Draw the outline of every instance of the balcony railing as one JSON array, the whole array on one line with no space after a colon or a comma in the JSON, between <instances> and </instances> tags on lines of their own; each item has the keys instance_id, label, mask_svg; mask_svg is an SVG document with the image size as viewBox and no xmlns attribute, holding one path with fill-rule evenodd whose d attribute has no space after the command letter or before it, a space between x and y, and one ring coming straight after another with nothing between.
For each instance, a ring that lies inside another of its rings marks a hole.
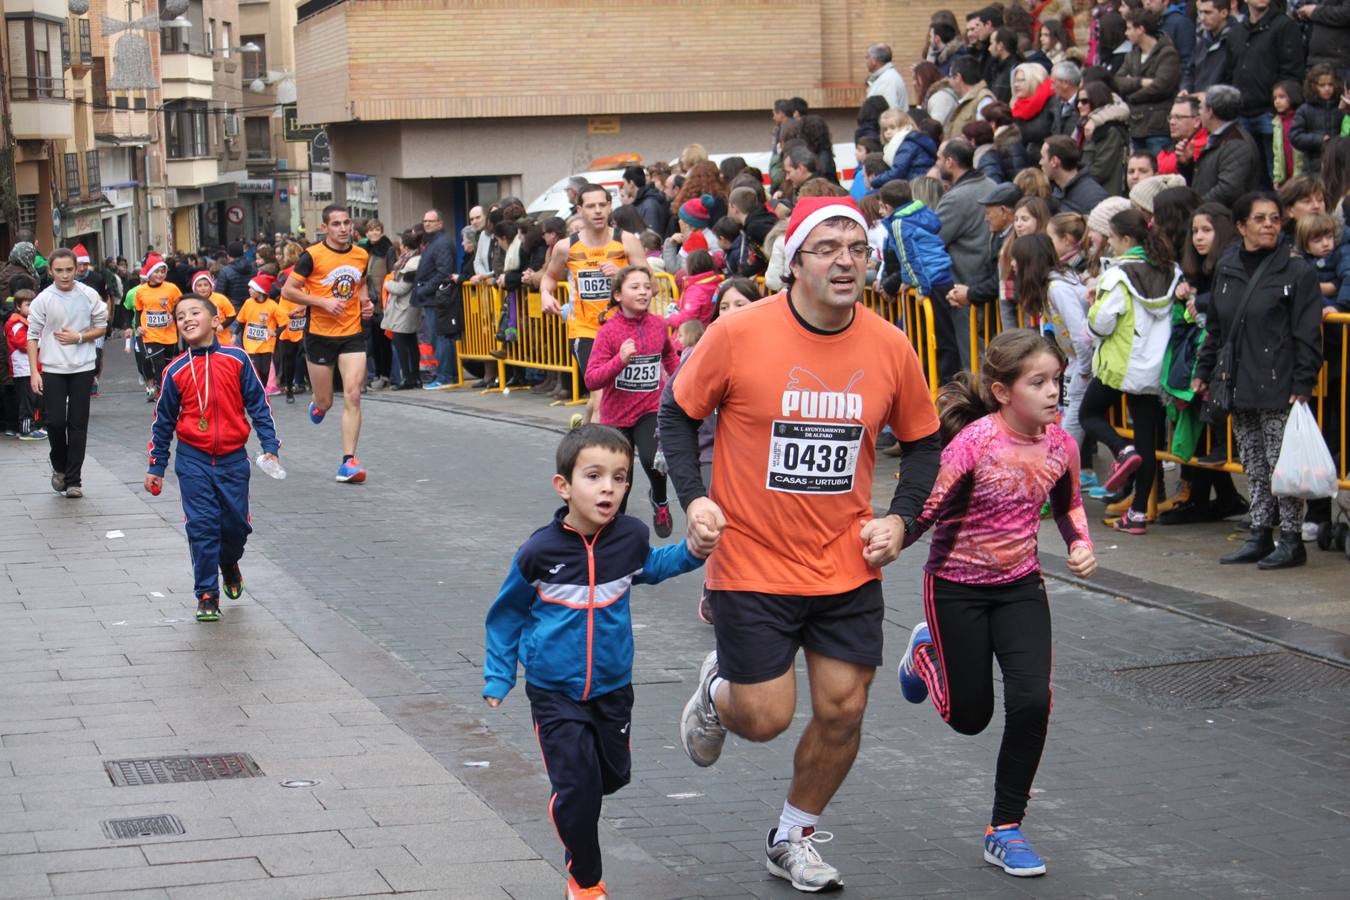
<instances>
[{"instance_id":1,"label":"balcony railing","mask_svg":"<svg viewBox=\"0 0 1350 900\"><path fill-rule=\"evenodd\" d=\"M65 81L62 76L15 76L10 79L11 98L16 101L47 100L67 100Z\"/></svg>"}]
</instances>

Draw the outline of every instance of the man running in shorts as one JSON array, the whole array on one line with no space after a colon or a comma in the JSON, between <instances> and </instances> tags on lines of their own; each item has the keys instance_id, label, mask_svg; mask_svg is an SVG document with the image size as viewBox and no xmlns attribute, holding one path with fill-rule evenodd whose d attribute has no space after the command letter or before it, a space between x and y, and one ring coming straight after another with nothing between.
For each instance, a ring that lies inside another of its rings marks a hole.
<instances>
[{"instance_id":1,"label":"man running in shorts","mask_svg":"<svg viewBox=\"0 0 1350 900\"><path fill-rule=\"evenodd\" d=\"M588 184L579 188L578 203L583 225L579 233L554 244L540 282L541 304L545 311L561 315L562 307L555 295L558 283L566 276L571 286L571 307L567 322L567 338L583 379L599 325L599 317L608 305L611 295L611 279L624 265L647 266L646 254L637 235L622 232L610 224L613 203L605 187ZM590 396L585 413L574 425L592 422L598 406L600 392L594 390Z\"/></svg>"},{"instance_id":2,"label":"man running in shorts","mask_svg":"<svg viewBox=\"0 0 1350 900\"><path fill-rule=\"evenodd\" d=\"M353 244L354 224L346 208L331 204L323 209L324 240L305 249L282 290L282 299L311 307L304 345L313 396L308 412L313 423L320 424L333 404L334 366L342 378L344 397L342 417L343 457L336 476L337 482L360 483L366 479L366 470L355 457L361 424L361 388L366 378L366 344L362 321L373 316L373 306L364 283L369 254Z\"/></svg>"},{"instance_id":3,"label":"man running in shorts","mask_svg":"<svg viewBox=\"0 0 1350 900\"><path fill-rule=\"evenodd\" d=\"M813 714L796 748L793 776L780 819L766 836L767 869L804 892L842 887L842 876L817 853L816 822L850 770L857 752L869 685L882 658L883 603L880 568L898 558L907 523L919 514L937 475L941 447L934 406L917 357L903 332L857 303L863 289L869 252L865 219L849 197L803 198L793 209L784 243L791 276L787 290L715 322L664 395L659 424L667 463L693 534L722 530L721 543L706 569L717 647L702 664L698 686L681 714L680 741L695 764L708 767L718 759L728 730L750 741L767 742L790 727L796 704L794 658L804 646ZM905 451L901 477L887 515L874 519L871 504L875 441L884 425L890 425ZM701 478L697 437L698 425L717 409L711 497Z\"/></svg>"}]
</instances>

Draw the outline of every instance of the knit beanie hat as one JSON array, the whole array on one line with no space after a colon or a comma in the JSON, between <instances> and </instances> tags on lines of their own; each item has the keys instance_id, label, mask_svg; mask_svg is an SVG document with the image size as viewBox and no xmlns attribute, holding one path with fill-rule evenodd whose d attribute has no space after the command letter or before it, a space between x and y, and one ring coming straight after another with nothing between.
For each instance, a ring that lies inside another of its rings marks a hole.
<instances>
[{"instance_id":1,"label":"knit beanie hat","mask_svg":"<svg viewBox=\"0 0 1350 900\"><path fill-rule=\"evenodd\" d=\"M1105 235L1109 233L1109 222L1118 213L1131 208L1131 201L1123 197L1113 196L1101 201L1090 213L1087 220L1087 226L1089 231Z\"/></svg>"},{"instance_id":2,"label":"knit beanie hat","mask_svg":"<svg viewBox=\"0 0 1350 900\"><path fill-rule=\"evenodd\" d=\"M1141 180L1129 191L1129 200L1135 205L1151 216L1154 210L1154 201L1157 195L1166 189L1186 186L1186 180L1179 174L1163 174L1148 177Z\"/></svg>"},{"instance_id":3,"label":"knit beanie hat","mask_svg":"<svg viewBox=\"0 0 1350 900\"><path fill-rule=\"evenodd\" d=\"M260 293L265 297L270 296L275 279L273 276L266 274L256 274L248 283L249 288Z\"/></svg>"},{"instance_id":4,"label":"knit beanie hat","mask_svg":"<svg viewBox=\"0 0 1350 900\"><path fill-rule=\"evenodd\" d=\"M712 223L712 215L711 210L717 200L710 194L704 194L699 197L688 200L681 205L678 214L680 219L697 228L709 228Z\"/></svg>"},{"instance_id":5,"label":"knit beanie hat","mask_svg":"<svg viewBox=\"0 0 1350 900\"><path fill-rule=\"evenodd\" d=\"M208 270L202 270L195 273L192 278L191 287L195 289L197 282L204 279L211 285L212 289L214 289L214 281Z\"/></svg>"},{"instance_id":6,"label":"knit beanie hat","mask_svg":"<svg viewBox=\"0 0 1350 900\"><path fill-rule=\"evenodd\" d=\"M793 208L788 221L784 247L785 259L792 260L812 230L818 225L832 218L841 217L850 219L866 230L866 221L858 205L849 197L802 197Z\"/></svg>"},{"instance_id":7,"label":"knit beanie hat","mask_svg":"<svg viewBox=\"0 0 1350 900\"><path fill-rule=\"evenodd\" d=\"M155 269L163 268L167 274L168 267L167 264L159 255L151 253L147 258L144 265L141 270L140 274L143 279L147 279Z\"/></svg>"},{"instance_id":8,"label":"knit beanie hat","mask_svg":"<svg viewBox=\"0 0 1350 900\"><path fill-rule=\"evenodd\" d=\"M72 249L77 263L90 263L91 260L89 252L82 243L77 243Z\"/></svg>"}]
</instances>

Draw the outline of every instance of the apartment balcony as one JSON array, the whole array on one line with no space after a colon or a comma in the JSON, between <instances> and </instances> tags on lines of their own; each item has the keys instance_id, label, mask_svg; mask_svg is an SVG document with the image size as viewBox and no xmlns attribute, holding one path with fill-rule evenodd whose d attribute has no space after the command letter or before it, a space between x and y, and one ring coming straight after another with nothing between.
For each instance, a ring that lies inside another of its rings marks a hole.
<instances>
[{"instance_id":1,"label":"apartment balcony","mask_svg":"<svg viewBox=\"0 0 1350 900\"><path fill-rule=\"evenodd\" d=\"M165 53L160 56L162 91L164 100L193 99L211 100L215 75L211 57L189 53Z\"/></svg>"},{"instance_id":2,"label":"apartment balcony","mask_svg":"<svg viewBox=\"0 0 1350 900\"><path fill-rule=\"evenodd\" d=\"M59 140L74 138L74 106L68 95L64 79L60 77L18 76L10 79L11 117L12 131L16 140Z\"/></svg>"},{"instance_id":3,"label":"apartment balcony","mask_svg":"<svg viewBox=\"0 0 1350 900\"><path fill-rule=\"evenodd\" d=\"M219 179L218 161L213 157L206 158L180 159L169 159L166 164L167 185L172 188L182 189L199 188L216 183Z\"/></svg>"},{"instance_id":4,"label":"apartment balcony","mask_svg":"<svg viewBox=\"0 0 1350 900\"><path fill-rule=\"evenodd\" d=\"M9 17L38 15L56 19L66 19L70 15L66 0L7 0L4 4L4 13Z\"/></svg>"},{"instance_id":5,"label":"apartment balcony","mask_svg":"<svg viewBox=\"0 0 1350 900\"><path fill-rule=\"evenodd\" d=\"M94 109L94 129L96 138L102 142L121 145L143 145L149 143L150 127L150 113L145 110L139 110L115 108L111 109Z\"/></svg>"}]
</instances>

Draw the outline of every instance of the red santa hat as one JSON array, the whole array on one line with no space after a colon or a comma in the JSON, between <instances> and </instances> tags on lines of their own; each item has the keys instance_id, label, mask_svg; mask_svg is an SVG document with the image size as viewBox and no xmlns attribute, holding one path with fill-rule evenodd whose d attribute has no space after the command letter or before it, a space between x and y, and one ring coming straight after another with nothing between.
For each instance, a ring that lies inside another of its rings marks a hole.
<instances>
[{"instance_id":1,"label":"red santa hat","mask_svg":"<svg viewBox=\"0 0 1350 900\"><path fill-rule=\"evenodd\" d=\"M259 293L264 297L270 296L275 280L273 276L266 274L256 274L248 283L249 288Z\"/></svg>"},{"instance_id":2,"label":"red santa hat","mask_svg":"<svg viewBox=\"0 0 1350 900\"><path fill-rule=\"evenodd\" d=\"M866 221L859 207L850 197L803 197L795 204L788 221L784 249L785 259L791 261L814 228L829 219L843 217L855 222L866 231Z\"/></svg>"},{"instance_id":3,"label":"red santa hat","mask_svg":"<svg viewBox=\"0 0 1350 900\"><path fill-rule=\"evenodd\" d=\"M192 278L191 287L195 288L198 281L205 279L211 286L214 290L214 281L208 270L202 270L195 273Z\"/></svg>"},{"instance_id":4,"label":"red santa hat","mask_svg":"<svg viewBox=\"0 0 1350 900\"><path fill-rule=\"evenodd\" d=\"M167 274L168 267L166 262L157 254L152 253L148 255L142 268L140 274L143 279L148 278L152 272L159 268L163 268Z\"/></svg>"},{"instance_id":5,"label":"red santa hat","mask_svg":"<svg viewBox=\"0 0 1350 900\"><path fill-rule=\"evenodd\" d=\"M89 252L82 243L77 243L72 249L77 263L90 263L91 260Z\"/></svg>"}]
</instances>

